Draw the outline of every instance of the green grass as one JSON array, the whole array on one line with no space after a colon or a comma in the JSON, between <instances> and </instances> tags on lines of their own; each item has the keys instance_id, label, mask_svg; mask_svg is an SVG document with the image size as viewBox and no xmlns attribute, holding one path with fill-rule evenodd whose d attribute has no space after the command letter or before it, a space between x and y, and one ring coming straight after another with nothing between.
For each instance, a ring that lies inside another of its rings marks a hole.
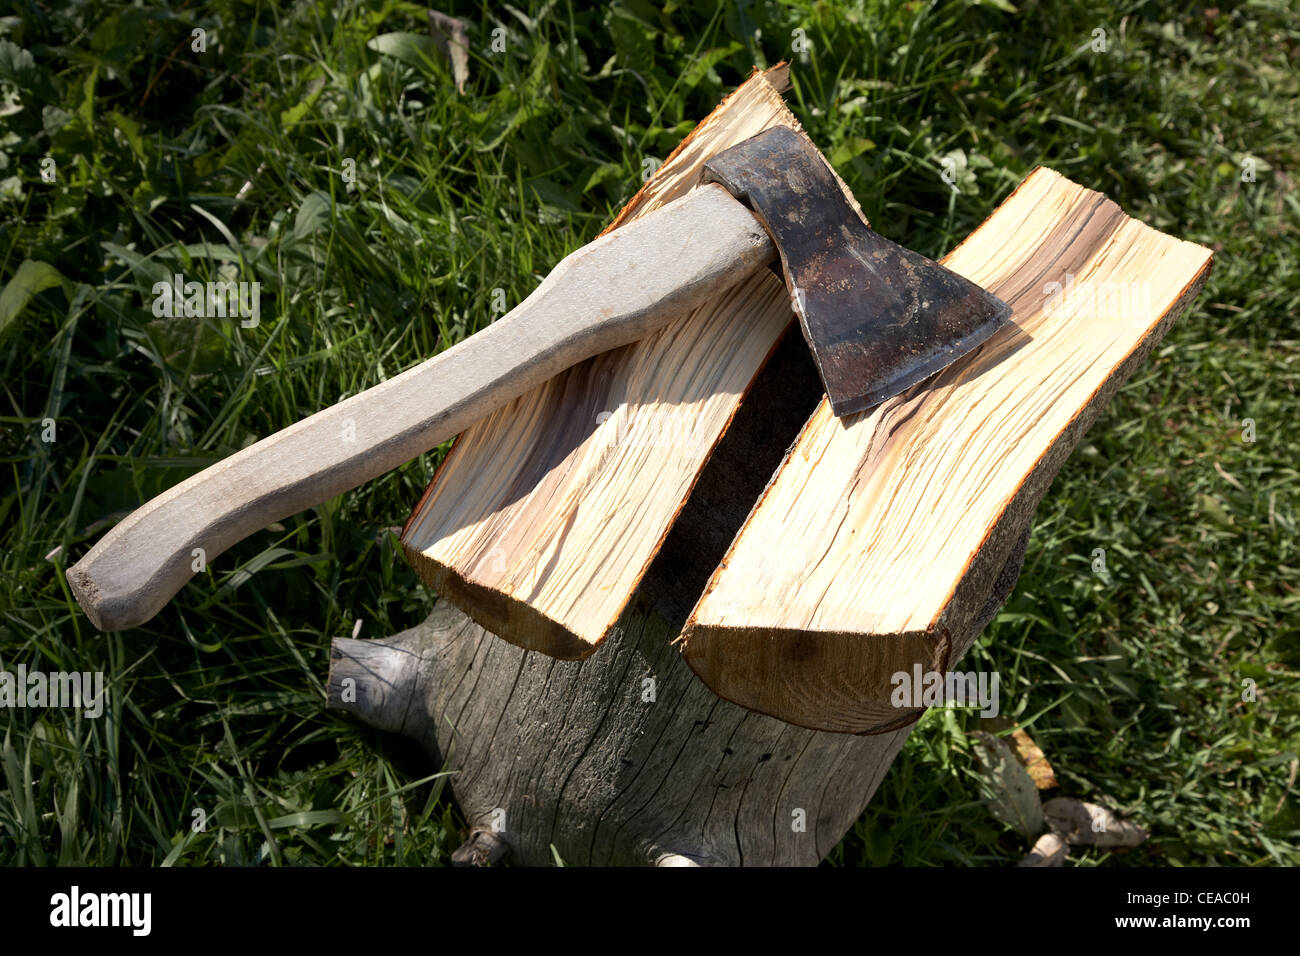
<instances>
[{"instance_id":1,"label":"green grass","mask_svg":"<svg viewBox=\"0 0 1300 956\"><path fill-rule=\"evenodd\" d=\"M379 34L427 31L423 8L404 2L35 3L0 21L0 268L0 436L7 481L0 493L0 662L6 668L104 670L111 684L106 717L91 721L66 710L4 710L0 864L426 864L446 861L463 827L437 771L415 748L322 709L330 638L389 634L419 621L435 601L401 559L393 533L429 478L437 453L237 545L143 629L100 636L72 602L61 573L114 521L157 492L252 441L412 365L489 322L494 289L516 304L565 253L591 239L640 184L646 160L660 160L752 67L787 59L796 27L814 44L794 61L790 104L885 234L936 257L973 229L1035 165L1045 164L1116 199L1131 216L1217 251L1208 287L1072 456L1039 510L1020 586L968 659L1002 674L1004 709L1027 724L1069 795L1101 800L1154 833L1148 844L1124 854L1074 853L1083 865L1300 864L1293 790L1300 747L1296 427L1300 348L1300 210L1291 179L1300 164L1300 18L1286 2L1221 5L1217 16L1179 4L1027 2L677 4L662 12L639 0L593 10L573 4L446 8L472 24L470 82L460 97L445 66L416 43L367 46ZM837 864L1008 864L1027 848L980 804L967 714L940 710L923 719L865 815L830 858ZM154 317L152 284L172 272L261 282L262 322ZM38 290L22 310L13 279L30 259L22 279ZM944 157L960 173L956 193L939 176ZM1107 550L1107 574L1090 571L1096 547ZM191 51L192 29L207 30L207 52ZM488 52L495 28L505 28L506 51ZM1245 158L1256 160L1256 182L1240 181ZM1244 678L1257 681L1257 701L1242 701ZM1091 50L1095 28L1106 30L1107 52ZM41 181L44 157L55 160L55 182Z\"/></svg>"}]
</instances>

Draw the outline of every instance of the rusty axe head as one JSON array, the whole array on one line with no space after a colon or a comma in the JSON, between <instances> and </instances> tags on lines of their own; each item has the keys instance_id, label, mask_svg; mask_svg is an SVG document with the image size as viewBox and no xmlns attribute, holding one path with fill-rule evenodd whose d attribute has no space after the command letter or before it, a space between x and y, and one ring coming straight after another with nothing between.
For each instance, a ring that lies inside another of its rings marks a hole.
<instances>
[{"instance_id":1,"label":"rusty axe head","mask_svg":"<svg viewBox=\"0 0 1300 956\"><path fill-rule=\"evenodd\" d=\"M778 125L718 154L705 163L704 182L718 182L749 207L770 234L780 256L787 287L835 415L842 416L871 407L934 374L988 339L1012 314L1009 306L977 285L921 255L889 241L871 230L848 200L825 160L805 134Z\"/></svg>"}]
</instances>

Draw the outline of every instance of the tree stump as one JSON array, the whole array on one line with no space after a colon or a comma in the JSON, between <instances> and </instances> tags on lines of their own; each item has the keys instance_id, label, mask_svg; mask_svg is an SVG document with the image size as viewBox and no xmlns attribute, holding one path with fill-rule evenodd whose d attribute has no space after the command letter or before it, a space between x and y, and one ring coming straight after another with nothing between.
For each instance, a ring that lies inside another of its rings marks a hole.
<instances>
[{"instance_id":1,"label":"tree stump","mask_svg":"<svg viewBox=\"0 0 1300 956\"><path fill-rule=\"evenodd\" d=\"M450 605L442 604L420 625L382 640L335 639L328 682L328 707L349 711L376 728L405 735L423 745L437 765L454 772L451 787L472 832L454 861L480 865L508 855L513 864L552 864L554 851L569 865L815 866L836 845L864 810L912 727L870 737L806 730L719 699L691 671L673 641L686 614L674 592L683 575L657 561L640 596L597 652L582 661L563 661L502 641ZM974 633L982 629L1009 595L1022 566L1027 532L996 581Z\"/></svg>"}]
</instances>

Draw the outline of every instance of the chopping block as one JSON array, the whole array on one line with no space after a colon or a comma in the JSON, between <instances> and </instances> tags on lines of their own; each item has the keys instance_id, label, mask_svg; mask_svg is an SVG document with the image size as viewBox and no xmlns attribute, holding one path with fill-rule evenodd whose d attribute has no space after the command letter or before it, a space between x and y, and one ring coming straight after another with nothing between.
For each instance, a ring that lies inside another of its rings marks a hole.
<instances>
[{"instance_id":1,"label":"chopping block","mask_svg":"<svg viewBox=\"0 0 1300 956\"><path fill-rule=\"evenodd\" d=\"M917 665L939 674L952 669L1012 590L1023 559L1032 513L1064 459L1104 405L1196 293L1208 273L1210 253L1135 223L1104 197L1039 168L943 264L1008 302L1013 321L968 357L874 408L843 419L833 414L801 340L781 281L761 273L648 337L577 365L464 431L402 531L407 558L444 600L424 624L385 640L333 642L328 705L421 742L444 769L471 830L461 860L592 864L813 865L826 855L861 813L924 707L895 705L890 678ZM697 188L707 159L771 126L799 127L780 99L785 68L753 76L686 139L613 224L615 229ZM1136 307L1117 307L1094 293L1133 282L1137 266L1163 262Z\"/></svg>"}]
</instances>

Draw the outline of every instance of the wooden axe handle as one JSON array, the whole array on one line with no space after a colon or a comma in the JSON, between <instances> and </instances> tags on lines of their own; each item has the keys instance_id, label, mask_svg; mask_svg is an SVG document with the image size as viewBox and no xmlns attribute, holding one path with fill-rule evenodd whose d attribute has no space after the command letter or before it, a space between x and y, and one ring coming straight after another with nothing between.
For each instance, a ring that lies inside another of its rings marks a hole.
<instances>
[{"instance_id":1,"label":"wooden axe handle","mask_svg":"<svg viewBox=\"0 0 1300 956\"><path fill-rule=\"evenodd\" d=\"M66 574L74 595L95 627L112 632L139 625L152 618L193 575L199 548L206 563L255 531L352 489L428 451L513 399L584 359L642 338L775 260L776 252L766 232L749 211L719 186L710 184L600 238L567 256L523 303L490 326L418 366L243 449L150 500L114 527Z\"/></svg>"}]
</instances>

